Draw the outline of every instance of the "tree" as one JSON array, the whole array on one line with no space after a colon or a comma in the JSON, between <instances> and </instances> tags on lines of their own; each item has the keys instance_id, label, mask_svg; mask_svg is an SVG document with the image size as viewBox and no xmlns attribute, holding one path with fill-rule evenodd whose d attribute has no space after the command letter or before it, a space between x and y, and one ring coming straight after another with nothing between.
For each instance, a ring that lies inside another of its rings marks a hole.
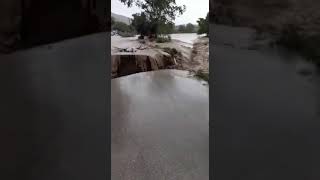
<instances>
[{"instance_id":1,"label":"tree","mask_svg":"<svg viewBox=\"0 0 320 180\"><path fill-rule=\"evenodd\" d=\"M134 31L133 27L126 24L122 22L119 22L115 21L113 26L113 30L116 30L122 32L132 32Z\"/></svg>"},{"instance_id":2,"label":"tree","mask_svg":"<svg viewBox=\"0 0 320 180\"><path fill-rule=\"evenodd\" d=\"M188 23L185 28L185 32L188 33L193 33L195 30L195 26L193 24L189 23Z\"/></svg>"},{"instance_id":3,"label":"tree","mask_svg":"<svg viewBox=\"0 0 320 180\"><path fill-rule=\"evenodd\" d=\"M123 3L129 7L130 7L134 4L138 7L142 9L144 14L146 15L146 18L149 23L149 26L150 34L155 34L156 36L159 32L158 33L159 28L158 27L162 25L167 24L173 23L177 14L183 15L182 14L184 13L185 9L185 5L183 6L178 6L175 1L176 0L119 0Z\"/></svg>"},{"instance_id":4,"label":"tree","mask_svg":"<svg viewBox=\"0 0 320 180\"><path fill-rule=\"evenodd\" d=\"M148 35L149 31L149 21L148 21L146 16L145 13L141 12L143 13L138 13L131 15L133 16L133 20L132 20L131 24L140 35L143 39L144 37L144 36Z\"/></svg>"},{"instance_id":5,"label":"tree","mask_svg":"<svg viewBox=\"0 0 320 180\"><path fill-rule=\"evenodd\" d=\"M180 33L184 33L186 30L186 26L184 25L179 25L178 28L178 32Z\"/></svg>"},{"instance_id":6,"label":"tree","mask_svg":"<svg viewBox=\"0 0 320 180\"><path fill-rule=\"evenodd\" d=\"M197 20L199 26L198 33L199 34L207 34L208 37L209 33L209 12L204 20L204 18L199 18L198 22Z\"/></svg>"}]
</instances>

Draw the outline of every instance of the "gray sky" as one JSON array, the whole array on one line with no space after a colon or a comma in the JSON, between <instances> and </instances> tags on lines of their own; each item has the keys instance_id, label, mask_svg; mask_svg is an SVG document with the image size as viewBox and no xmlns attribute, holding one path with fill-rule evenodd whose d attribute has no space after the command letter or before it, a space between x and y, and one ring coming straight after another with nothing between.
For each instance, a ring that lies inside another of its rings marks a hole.
<instances>
[{"instance_id":1,"label":"gray sky","mask_svg":"<svg viewBox=\"0 0 320 180\"><path fill-rule=\"evenodd\" d=\"M190 23L197 24L197 22L196 22L200 17L205 18L207 14L209 11L209 0L176 0L177 5L186 5L186 10L183 15L176 17L175 24L177 25ZM128 8L118 0L111 0L111 12L122 15L132 18L132 14L133 14L140 12L142 10L135 6Z\"/></svg>"}]
</instances>

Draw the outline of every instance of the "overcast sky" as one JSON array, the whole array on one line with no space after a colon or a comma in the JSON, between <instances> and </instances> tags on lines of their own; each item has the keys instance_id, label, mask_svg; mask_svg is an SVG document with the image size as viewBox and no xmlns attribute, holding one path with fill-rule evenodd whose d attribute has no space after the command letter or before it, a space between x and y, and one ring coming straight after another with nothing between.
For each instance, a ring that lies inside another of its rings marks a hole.
<instances>
[{"instance_id":1,"label":"overcast sky","mask_svg":"<svg viewBox=\"0 0 320 180\"><path fill-rule=\"evenodd\" d=\"M190 23L197 24L197 21L199 17L205 18L207 14L209 11L209 0L176 0L177 5L186 5L186 10L183 15L176 17L175 24L177 25ZM142 10L135 6L128 8L118 0L111 0L111 12L122 15L132 18L132 14L138 13Z\"/></svg>"}]
</instances>

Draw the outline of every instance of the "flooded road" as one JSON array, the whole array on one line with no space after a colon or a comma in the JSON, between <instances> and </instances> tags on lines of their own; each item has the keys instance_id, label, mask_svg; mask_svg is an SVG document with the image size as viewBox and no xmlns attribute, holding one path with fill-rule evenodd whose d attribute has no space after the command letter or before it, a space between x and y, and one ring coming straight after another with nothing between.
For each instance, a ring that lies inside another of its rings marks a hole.
<instances>
[{"instance_id":1,"label":"flooded road","mask_svg":"<svg viewBox=\"0 0 320 180\"><path fill-rule=\"evenodd\" d=\"M301 57L281 50L250 50L246 49L250 44L251 34L249 29L233 28L211 25L214 30L214 38L216 42L211 42L214 61L213 66L215 81L213 92L215 97L211 101L215 111L210 113L214 120L215 136L215 178L228 180L237 179L249 180L264 179L282 180L287 179L295 180L308 179L320 179L320 120L319 111L320 89L320 77L313 65L304 62ZM300 75L301 68L309 72L307 76Z\"/></svg>"},{"instance_id":2,"label":"flooded road","mask_svg":"<svg viewBox=\"0 0 320 180\"><path fill-rule=\"evenodd\" d=\"M176 70L161 70L141 73L118 78L111 80L111 98L112 150L112 179L137 179L141 180L176 179L192 180L194 179L209 180L209 175L209 108L208 85L204 85L201 81L188 77L188 72Z\"/></svg>"}]
</instances>

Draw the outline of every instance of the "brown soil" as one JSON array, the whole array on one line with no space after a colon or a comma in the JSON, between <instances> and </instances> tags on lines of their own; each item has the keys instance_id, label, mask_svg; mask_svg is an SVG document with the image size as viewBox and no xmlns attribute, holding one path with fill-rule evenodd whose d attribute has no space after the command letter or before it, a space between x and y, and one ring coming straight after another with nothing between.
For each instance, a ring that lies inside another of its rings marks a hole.
<instances>
[{"instance_id":1,"label":"brown soil","mask_svg":"<svg viewBox=\"0 0 320 180\"><path fill-rule=\"evenodd\" d=\"M199 38L197 42L195 42L193 48L192 52L191 59L190 63L184 63L184 65L188 70L196 72L199 71L205 72L209 72L209 38L205 37L201 37L203 38Z\"/></svg>"},{"instance_id":2,"label":"brown soil","mask_svg":"<svg viewBox=\"0 0 320 180\"><path fill-rule=\"evenodd\" d=\"M209 39L205 37L198 39L193 48L190 48L183 45L183 43L176 40L166 43L161 43L149 42L149 41L142 43L137 40L133 38L123 38L116 42L112 42L113 46L112 51L112 78L124 76L140 72L150 71L162 69L172 69L187 70L192 72L196 72L200 70L205 72L209 72L209 64L208 60L209 52ZM122 52L124 51L130 51L128 52Z\"/></svg>"}]
</instances>

